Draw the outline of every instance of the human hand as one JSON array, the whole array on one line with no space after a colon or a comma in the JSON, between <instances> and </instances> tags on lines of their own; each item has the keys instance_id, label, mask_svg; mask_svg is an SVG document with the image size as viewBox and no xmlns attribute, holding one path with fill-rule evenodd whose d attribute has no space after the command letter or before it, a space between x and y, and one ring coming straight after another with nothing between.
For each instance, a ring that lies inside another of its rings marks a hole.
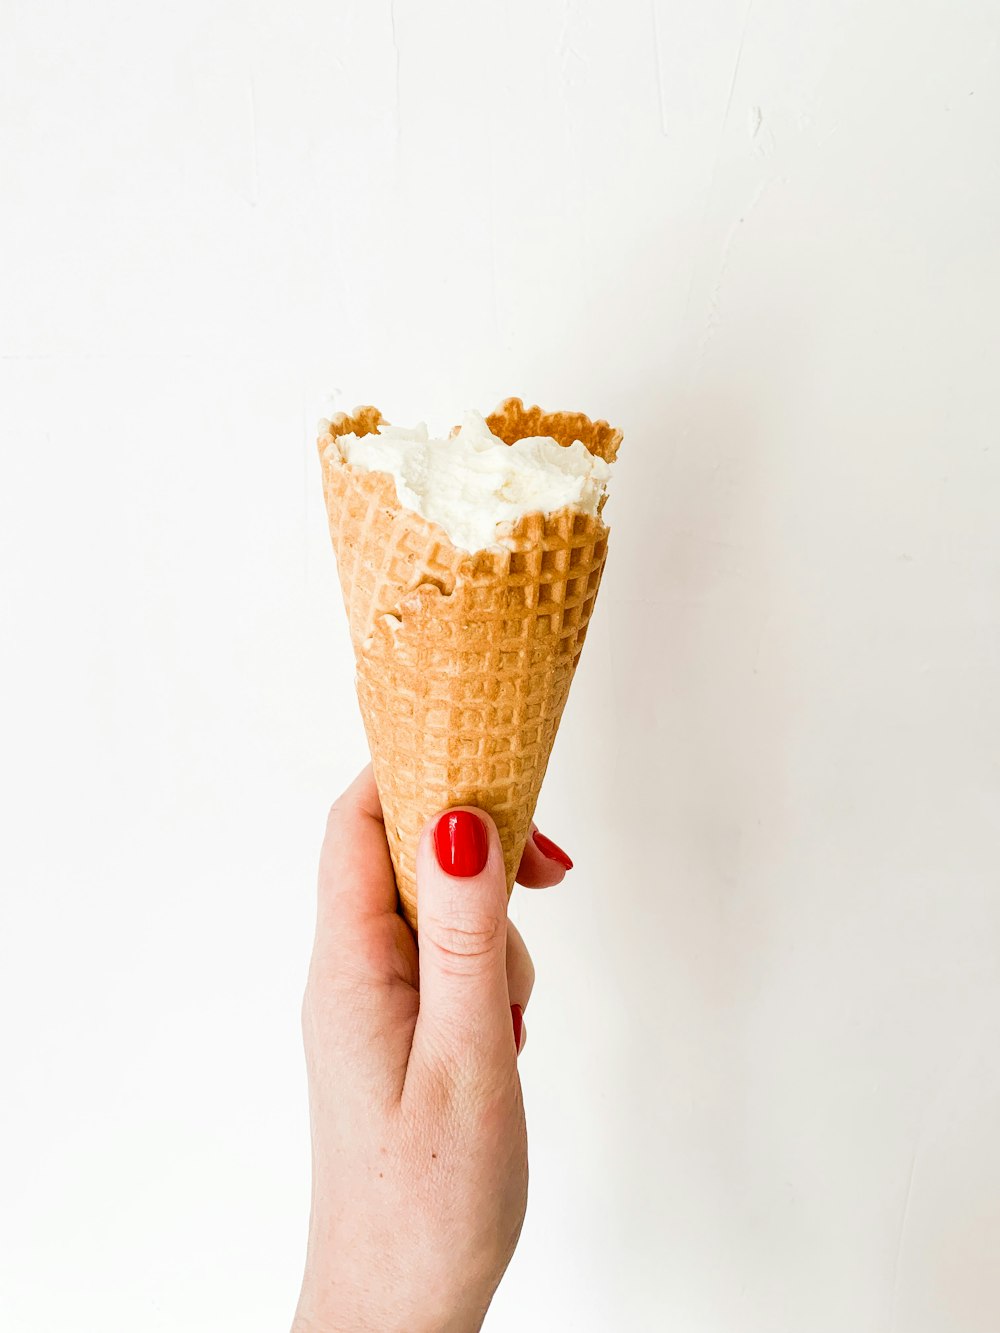
<instances>
[{"instance_id":1,"label":"human hand","mask_svg":"<svg viewBox=\"0 0 1000 1333\"><path fill-rule=\"evenodd\" d=\"M470 1333L478 1329L515 1248L525 1213L527 1184L526 1132L516 1057L525 1040L522 1019L535 973L521 936L508 918L505 875L498 835L489 815L468 809L444 813L424 829L417 856L419 943L397 910L396 891L376 787L369 767L331 808L321 857L316 937L302 1011L309 1080L313 1157L313 1188L306 1269L292 1333ZM529 838L518 874L518 882L534 888L558 883L572 862L539 834Z\"/></svg>"}]
</instances>

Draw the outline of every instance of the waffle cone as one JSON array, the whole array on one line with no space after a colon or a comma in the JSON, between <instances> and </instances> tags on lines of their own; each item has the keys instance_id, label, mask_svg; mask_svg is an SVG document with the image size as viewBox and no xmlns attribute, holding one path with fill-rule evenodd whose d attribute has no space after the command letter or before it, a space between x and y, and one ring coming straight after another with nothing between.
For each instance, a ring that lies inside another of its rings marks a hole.
<instances>
[{"instance_id":1,"label":"waffle cone","mask_svg":"<svg viewBox=\"0 0 1000 1333\"><path fill-rule=\"evenodd\" d=\"M325 499L356 660L358 697L372 757L400 899L406 919L416 928L415 854L421 829L434 814L454 805L475 805L491 813L501 837L510 892L530 826L545 770L590 619L606 558L609 531L601 518L565 509L550 515L530 514L498 531L498 547L472 554L455 547L442 528L400 505L391 475L357 471L344 464L333 439L341 434L372 434L383 420L377 408L365 407L326 423L319 440ZM510 398L486 419L492 432L508 444L530 435L549 435L565 446L579 439L596 455L612 462L621 439L620 432L580 414L548 414Z\"/></svg>"}]
</instances>

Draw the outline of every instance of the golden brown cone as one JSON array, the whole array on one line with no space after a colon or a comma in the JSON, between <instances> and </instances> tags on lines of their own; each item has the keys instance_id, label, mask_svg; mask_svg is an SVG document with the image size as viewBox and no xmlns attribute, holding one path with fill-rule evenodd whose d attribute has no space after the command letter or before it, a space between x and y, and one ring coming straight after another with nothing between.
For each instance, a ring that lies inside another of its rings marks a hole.
<instances>
[{"instance_id":1,"label":"golden brown cone","mask_svg":"<svg viewBox=\"0 0 1000 1333\"><path fill-rule=\"evenodd\" d=\"M498 531L505 548L471 554L454 546L441 528L399 504L391 475L356 471L342 462L334 437L375 432L383 418L376 408L366 407L333 419L318 440L329 521L356 659L358 697L371 752L399 894L407 920L416 928L415 852L426 820L447 807L469 804L487 810L495 820L503 846L509 892L512 887L559 722L590 619L606 557L608 530L602 519L565 509L549 516L530 514ZM486 420L492 432L508 444L530 435L549 435L565 446L580 439L597 456L613 461L622 433L580 414L548 413L509 398Z\"/></svg>"}]
</instances>

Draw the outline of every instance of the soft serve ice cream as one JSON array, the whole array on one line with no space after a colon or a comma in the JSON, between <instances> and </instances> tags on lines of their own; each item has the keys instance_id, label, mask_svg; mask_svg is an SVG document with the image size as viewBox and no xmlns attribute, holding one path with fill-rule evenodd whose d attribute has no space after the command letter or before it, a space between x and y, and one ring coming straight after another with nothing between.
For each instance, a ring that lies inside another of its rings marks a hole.
<instances>
[{"instance_id":1,"label":"soft serve ice cream","mask_svg":"<svg viewBox=\"0 0 1000 1333\"><path fill-rule=\"evenodd\" d=\"M493 435L480 413L469 411L456 435L443 439L430 439L425 425L410 429L381 424L378 434L337 436L336 442L343 461L358 471L387 473L393 477L399 503L443 528L455 546L473 553L498 544L497 527L532 513L550 514L569 506L590 517L598 513L610 472L610 464L590 453L581 440L564 447L548 436L523 438L510 445Z\"/></svg>"}]
</instances>

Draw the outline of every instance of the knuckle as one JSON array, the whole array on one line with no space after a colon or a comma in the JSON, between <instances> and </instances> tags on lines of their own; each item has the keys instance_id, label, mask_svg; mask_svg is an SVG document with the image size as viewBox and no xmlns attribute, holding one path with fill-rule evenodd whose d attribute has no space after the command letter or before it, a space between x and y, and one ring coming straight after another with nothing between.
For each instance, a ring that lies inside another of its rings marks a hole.
<instances>
[{"instance_id":1,"label":"knuckle","mask_svg":"<svg viewBox=\"0 0 1000 1333\"><path fill-rule=\"evenodd\" d=\"M432 919L421 922L420 938L422 943L430 943L437 952L445 958L461 962L471 962L495 952L502 942L507 918L497 913L477 911L450 916L447 920Z\"/></svg>"},{"instance_id":2,"label":"knuckle","mask_svg":"<svg viewBox=\"0 0 1000 1333\"><path fill-rule=\"evenodd\" d=\"M334 835L343 820L348 809L346 795L342 794L333 802L328 811L326 823L326 832L328 836Z\"/></svg>"},{"instance_id":3,"label":"knuckle","mask_svg":"<svg viewBox=\"0 0 1000 1333\"><path fill-rule=\"evenodd\" d=\"M301 1022L303 1039L307 1049L330 1049L332 1045L343 1045L349 1043L352 1037L367 1031L373 1015L377 1009L377 999L370 988L354 978L330 977L318 984L311 982L307 985L301 1008Z\"/></svg>"}]
</instances>

